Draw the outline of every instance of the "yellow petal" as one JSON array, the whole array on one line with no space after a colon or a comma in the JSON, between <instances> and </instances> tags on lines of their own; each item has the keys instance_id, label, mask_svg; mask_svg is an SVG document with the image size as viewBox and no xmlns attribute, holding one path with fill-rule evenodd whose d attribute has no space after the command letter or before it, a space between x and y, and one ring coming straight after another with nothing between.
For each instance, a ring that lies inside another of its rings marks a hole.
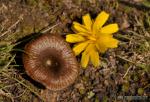
<instances>
[{"instance_id":1,"label":"yellow petal","mask_svg":"<svg viewBox=\"0 0 150 102\"><path fill-rule=\"evenodd\" d=\"M94 67L98 67L100 65L99 56L98 52L94 50L93 49L90 53L90 57L91 61L94 66Z\"/></svg>"},{"instance_id":2,"label":"yellow petal","mask_svg":"<svg viewBox=\"0 0 150 102\"><path fill-rule=\"evenodd\" d=\"M86 33L84 32L88 33L88 32L85 26L80 24L77 22L73 22L73 26L72 27L73 31L77 32L77 33L81 32Z\"/></svg>"},{"instance_id":3,"label":"yellow petal","mask_svg":"<svg viewBox=\"0 0 150 102\"><path fill-rule=\"evenodd\" d=\"M89 60L89 55L85 50L82 54L81 62L81 66L84 68L86 68L88 64Z\"/></svg>"},{"instance_id":4,"label":"yellow petal","mask_svg":"<svg viewBox=\"0 0 150 102\"><path fill-rule=\"evenodd\" d=\"M112 35L104 35L100 37L99 38L97 41L98 46L99 44L99 49L103 49L112 48L116 48L118 44L119 41L116 39L114 39Z\"/></svg>"},{"instance_id":5,"label":"yellow petal","mask_svg":"<svg viewBox=\"0 0 150 102\"><path fill-rule=\"evenodd\" d=\"M85 52L88 53L90 53L91 50L95 50L94 44L90 43L86 48Z\"/></svg>"},{"instance_id":6,"label":"yellow petal","mask_svg":"<svg viewBox=\"0 0 150 102\"><path fill-rule=\"evenodd\" d=\"M110 48L114 48L118 47L118 45L119 41L117 39L111 38L110 38L108 43L107 44L108 47Z\"/></svg>"},{"instance_id":7,"label":"yellow petal","mask_svg":"<svg viewBox=\"0 0 150 102\"><path fill-rule=\"evenodd\" d=\"M79 34L77 35L85 36L89 36L89 33L85 33L81 32L76 34Z\"/></svg>"},{"instance_id":8,"label":"yellow petal","mask_svg":"<svg viewBox=\"0 0 150 102\"><path fill-rule=\"evenodd\" d=\"M103 11L96 17L96 19L93 25L93 31L96 32L98 31L96 30L99 30L104 24L107 20L109 16L109 14Z\"/></svg>"},{"instance_id":9,"label":"yellow petal","mask_svg":"<svg viewBox=\"0 0 150 102\"><path fill-rule=\"evenodd\" d=\"M97 43L96 46L96 47L99 52L99 53L103 53L107 51L105 50L109 49L107 47L103 45L102 47L102 45Z\"/></svg>"},{"instance_id":10,"label":"yellow petal","mask_svg":"<svg viewBox=\"0 0 150 102\"><path fill-rule=\"evenodd\" d=\"M108 45L107 47L110 37L111 39L112 35L99 35L99 38L96 43L96 47L100 53L102 53L106 52L107 48L108 50Z\"/></svg>"},{"instance_id":11,"label":"yellow petal","mask_svg":"<svg viewBox=\"0 0 150 102\"><path fill-rule=\"evenodd\" d=\"M116 24L110 24L101 28L100 31L102 34L111 34L117 32L119 30L118 25L119 24L114 23Z\"/></svg>"},{"instance_id":12,"label":"yellow petal","mask_svg":"<svg viewBox=\"0 0 150 102\"><path fill-rule=\"evenodd\" d=\"M91 51L95 50L94 45L95 44L89 44L86 48L84 52L83 51L81 61L81 65L83 68L87 67L89 60Z\"/></svg>"},{"instance_id":13,"label":"yellow petal","mask_svg":"<svg viewBox=\"0 0 150 102\"><path fill-rule=\"evenodd\" d=\"M66 41L72 43L81 42L86 40L83 36L76 34L70 34L66 36Z\"/></svg>"},{"instance_id":14,"label":"yellow petal","mask_svg":"<svg viewBox=\"0 0 150 102\"><path fill-rule=\"evenodd\" d=\"M88 30L91 30L92 22L91 18L89 14L87 14L82 17L83 21L83 23Z\"/></svg>"},{"instance_id":15,"label":"yellow petal","mask_svg":"<svg viewBox=\"0 0 150 102\"><path fill-rule=\"evenodd\" d=\"M84 42L80 43L75 46L74 46L73 50L75 54L75 55L79 55L84 49L85 51L85 49L89 43L89 41Z\"/></svg>"}]
</instances>

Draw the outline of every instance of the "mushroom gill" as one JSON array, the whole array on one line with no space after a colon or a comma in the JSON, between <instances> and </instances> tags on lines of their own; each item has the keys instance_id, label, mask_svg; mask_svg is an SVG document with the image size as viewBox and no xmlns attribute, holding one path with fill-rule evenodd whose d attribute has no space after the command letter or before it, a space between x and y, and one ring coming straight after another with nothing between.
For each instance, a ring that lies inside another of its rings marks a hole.
<instances>
[{"instance_id":1,"label":"mushroom gill","mask_svg":"<svg viewBox=\"0 0 150 102\"><path fill-rule=\"evenodd\" d=\"M23 54L23 61L25 69L28 75L36 81L44 85L47 89L55 91L64 89L65 88L66 88L74 82L78 74L78 69L79 67L76 59L74 55L74 54L69 46L64 40L62 37L56 34L43 34L43 35L34 40L30 42L25 46L25 50L26 54Z\"/></svg>"}]
</instances>

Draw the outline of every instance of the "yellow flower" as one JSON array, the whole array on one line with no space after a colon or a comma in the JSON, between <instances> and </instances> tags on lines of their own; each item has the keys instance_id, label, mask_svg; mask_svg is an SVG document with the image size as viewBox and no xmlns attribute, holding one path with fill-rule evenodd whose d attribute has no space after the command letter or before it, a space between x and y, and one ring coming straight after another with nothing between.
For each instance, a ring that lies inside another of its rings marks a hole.
<instances>
[{"instance_id":1,"label":"yellow flower","mask_svg":"<svg viewBox=\"0 0 150 102\"><path fill-rule=\"evenodd\" d=\"M99 57L99 53L103 53L109 48L115 48L118 46L118 42L120 42L116 39L114 39L112 34L118 31L118 26L116 23L110 24L106 26L103 27L103 26L107 20L109 16L110 15L103 11L95 18L97 19L93 20L92 20L89 14L87 14L82 17L83 23L83 25L77 22L73 22L73 24L72 28L75 33L76 34L68 34L66 37L66 41L70 43L76 43L73 48L73 50L76 56L82 53L81 64L82 67L87 67L89 61L91 61L94 66L94 67L98 67L100 64Z\"/></svg>"}]
</instances>

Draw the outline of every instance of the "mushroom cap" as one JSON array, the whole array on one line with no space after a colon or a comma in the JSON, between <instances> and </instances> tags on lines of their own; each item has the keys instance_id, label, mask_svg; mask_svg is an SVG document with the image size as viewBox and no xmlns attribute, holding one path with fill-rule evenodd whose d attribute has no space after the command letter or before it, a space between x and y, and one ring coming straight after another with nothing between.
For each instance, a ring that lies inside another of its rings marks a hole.
<instances>
[{"instance_id":1,"label":"mushroom cap","mask_svg":"<svg viewBox=\"0 0 150 102\"><path fill-rule=\"evenodd\" d=\"M23 63L26 71L29 76L36 81L42 84L47 88L54 91L61 90L67 87L73 83L78 75L78 71L79 67L76 59L75 56L67 42L65 42L63 38L60 36L56 34L43 34L43 35L32 41L28 43L25 47L25 54L23 54Z\"/></svg>"}]
</instances>

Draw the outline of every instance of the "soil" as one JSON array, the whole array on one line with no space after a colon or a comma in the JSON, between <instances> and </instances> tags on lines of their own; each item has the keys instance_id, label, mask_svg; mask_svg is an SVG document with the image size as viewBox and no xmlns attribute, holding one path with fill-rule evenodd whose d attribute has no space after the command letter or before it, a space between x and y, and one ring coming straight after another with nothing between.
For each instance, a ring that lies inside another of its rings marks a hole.
<instances>
[{"instance_id":1,"label":"soil","mask_svg":"<svg viewBox=\"0 0 150 102\"><path fill-rule=\"evenodd\" d=\"M61 35L65 38L65 35L69 33L74 33L71 29L72 22L75 21L82 23L82 16L87 13L90 13L91 17L95 18L98 13L105 11L109 13L110 15L109 19L106 24L117 22L120 30L113 36L120 41L118 48L114 49L109 49L108 51L101 55L101 66L95 69L90 63L86 69L80 68L79 76L73 85L66 89L60 92L60 94L57 100L59 102L123 102L121 101L135 102L139 101L146 102L150 101L150 33L150 0L0 0L0 102L33 102L36 97L37 102L42 102L45 100L40 96L40 92L45 88L43 86L36 82L31 79L26 73L23 66L22 61L22 56L24 45L31 40L44 33L57 33ZM77 58L80 63L80 56ZM136 99L139 95L140 99Z\"/></svg>"}]
</instances>

